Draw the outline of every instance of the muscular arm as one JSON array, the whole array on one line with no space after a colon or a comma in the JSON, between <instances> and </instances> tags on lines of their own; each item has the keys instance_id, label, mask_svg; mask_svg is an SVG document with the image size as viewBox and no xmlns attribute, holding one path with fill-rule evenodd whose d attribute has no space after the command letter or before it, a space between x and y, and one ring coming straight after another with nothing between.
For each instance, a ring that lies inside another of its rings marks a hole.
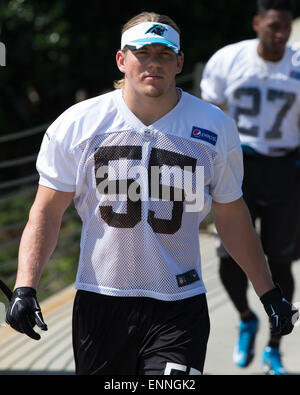
<instances>
[{"instance_id":1,"label":"muscular arm","mask_svg":"<svg viewBox=\"0 0 300 395\"><path fill-rule=\"evenodd\" d=\"M27 286L36 289L44 267L53 252L55 248L63 214L72 200L74 193L57 191L43 186L39 186L35 200L29 214L29 219L22 235L19 249L18 270L15 288Z\"/></svg>"},{"instance_id":2,"label":"muscular arm","mask_svg":"<svg viewBox=\"0 0 300 395\"><path fill-rule=\"evenodd\" d=\"M256 292L259 297L274 287L269 268L266 261L260 241L252 224L251 218L247 207L242 197L232 203L221 203L213 202L213 209L216 228L221 239L227 251L236 261L247 275L249 279L252 283Z\"/></svg>"}]
</instances>

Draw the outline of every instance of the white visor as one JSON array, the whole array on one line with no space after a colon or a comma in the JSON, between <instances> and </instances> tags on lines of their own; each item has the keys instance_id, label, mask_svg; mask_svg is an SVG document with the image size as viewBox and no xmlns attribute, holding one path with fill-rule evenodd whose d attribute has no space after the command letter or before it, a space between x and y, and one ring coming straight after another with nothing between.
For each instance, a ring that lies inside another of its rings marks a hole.
<instances>
[{"instance_id":1,"label":"white visor","mask_svg":"<svg viewBox=\"0 0 300 395\"><path fill-rule=\"evenodd\" d=\"M178 32L170 26L165 24L158 23L152 22L143 22L129 29L123 33L121 40L121 49L123 50L126 46L137 50L147 45L155 44L159 44L164 45L170 48L178 54L180 51L180 38Z\"/></svg>"}]
</instances>

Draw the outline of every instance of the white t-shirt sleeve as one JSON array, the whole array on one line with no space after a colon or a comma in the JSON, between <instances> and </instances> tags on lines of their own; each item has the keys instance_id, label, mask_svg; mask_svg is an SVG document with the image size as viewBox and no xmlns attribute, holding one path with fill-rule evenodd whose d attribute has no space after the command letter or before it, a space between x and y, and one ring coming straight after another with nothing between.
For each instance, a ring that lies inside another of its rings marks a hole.
<instances>
[{"instance_id":1,"label":"white t-shirt sleeve","mask_svg":"<svg viewBox=\"0 0 300 395\"><path fill-rule=\"evenodd\" d=\"M205 67L203 73L200 85L201 96L204 100L217 105L222 105L225 101L225 96L224 92L226 87L226 79L225 81L226 72L224 75L224 67L223 50L219 50L210 58Z\"/></svg>"},{"instance_id":2,"label":"white t-shirt sleeve","mask_svg":"<svg viewBox=\"0 0 300 395\"><path fill-rule=\"evenodd\" d=\"M225 140L224 149L219 153L215 159L214 170L214 177L211 184L210 191L213 200L220 203L228 203L239 199L242 195L243 169L243 156L238 131L234 121L228 117L228 125L225 132L224 139Z\"/></svg>"},{"instance_id":3,"label":"white t-shirt sleeve","mask_svg":"<svg viewBox=\"0 0 300 395\"><path fill-rule=\"evenodd\" d=\"M72 129L73 125L67 125L62 116L61 116L49 127L44 136L37 160L36 166L40 176L39 184L59 191L68 192L75 192L76 186L77 167L74 154L71 150L70 136L72 133Z\"/></svg>"}]
</instances>

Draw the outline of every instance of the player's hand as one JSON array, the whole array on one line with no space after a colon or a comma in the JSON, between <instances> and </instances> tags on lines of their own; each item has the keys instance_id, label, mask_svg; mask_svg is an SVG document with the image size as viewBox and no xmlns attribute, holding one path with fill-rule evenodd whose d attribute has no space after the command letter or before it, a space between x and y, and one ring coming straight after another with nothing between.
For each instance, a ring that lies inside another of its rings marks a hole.
<instances>
[{"instance_id":1,"label":"player's hand","mask_svg":"<svg viewBox=\"0 0 300 395\"><path fill-rule=\"evenodd\" d=\"M31 338L36 340L40 340L40 335L33 330L33 328L36 324L40 328L45 331L47 330L47 326L44 322L40 307L37 301L36 296L36 292L34 288L28 287L20 287L15 289L12 295L6 314L6 322L14 329L29 336Z\"/></svg>"},{"instance_id":2,"label":"player's hand","mask_svg":"<svg viewBox=\"0 0 300 395\"><path fill-rule=\"evenodd\" d=\"M299 318L299 313L298 309L289 302L283 297L280 289L277 284L276 287L263 295L260 299L264 306L265 310L269 317L270 327L272 335L286 335L292 332L295 323Z\"/></svg>"}]
</instances>

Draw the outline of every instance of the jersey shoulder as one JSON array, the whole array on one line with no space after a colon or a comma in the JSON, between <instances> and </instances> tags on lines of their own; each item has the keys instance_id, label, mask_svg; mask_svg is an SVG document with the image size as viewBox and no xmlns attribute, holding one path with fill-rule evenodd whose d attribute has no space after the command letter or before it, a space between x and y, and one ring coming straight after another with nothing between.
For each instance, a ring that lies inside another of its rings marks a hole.
<instances>
[{"instance_id":1,"label":"jersey shoulder","mask_svg":"<svg viewBox=\"0 0 300 395\"><path fill-rule=\"evenodd\" d=\"M245 40L235 43L224 46L213 54L209 61L213 67L215 63L219 63L225 65L229 65L234 61L239 58L243 58L249 54L249 51L257 45L257 39L253 39L249 40Z\"/></svg>"},{"instance_id":2,"label":"jersey shoulder","mask_svg":"<svg viewBox=\"0 0 300 395\"><path fill-rule=\"evenodd\" d=\"M232 146L241 144L240 143L237 129L234 120L226 114L218 107L192 95L186 93L187 101L187 108L185 116L189 119L189 123L193 125L192 130L194 129L204 133L205 137L204 142L208 143L210 147L214 146L213 148L217 151L225 149ZM195 141L202 143L201 135L194 135L192 133L188 136ZM206 132L210 132L206 136ZM200 137L199 141L197 137Z\"/></svg>"},{"instance_id":3,"label":"jersey shoulder","mask_svg":"<svg viewBox=\"0 0 300 395\"><path fill-rule=\"evenodd\" d=\"M290 68L299 72L300 72L300 45L299 43L295 44L291 44L289 42L286 46L286 53L287 51L286 62L290 62ZM298 77L298 80L300 80L300 78L299 74L293 77Z\"/></svg>"},{"instance_id":4,"label":"jersey shoulder","mask_svg":"<svg viewBox=\"0 0 300 395\"><path fill-rule=\"evenodd\" d=\"M186 111L188 111L191 117L195 119L200 120L207 122L219 123L221 124L231 122L231 118L217 106L195 96L185 92L186 100Z\"/></svg>"},{"instance_id":5,"label":"jersey shoulder","mask_svg":"<svg viewBox=\"0 0 300 395\"><path fill-rule=\"evenodd\" d=\"M60 141L67 141L68 145L73 147L79 144L84 140L90 138L95 131L98 130L101 123L105 123L105 120L110 117L113 117L112 113L116 108L114 101L114 91L82 101L73 105L67 109L51 124L46 133L47 133L49 139L54 139Z\"/></svg>"}]
</instances>

